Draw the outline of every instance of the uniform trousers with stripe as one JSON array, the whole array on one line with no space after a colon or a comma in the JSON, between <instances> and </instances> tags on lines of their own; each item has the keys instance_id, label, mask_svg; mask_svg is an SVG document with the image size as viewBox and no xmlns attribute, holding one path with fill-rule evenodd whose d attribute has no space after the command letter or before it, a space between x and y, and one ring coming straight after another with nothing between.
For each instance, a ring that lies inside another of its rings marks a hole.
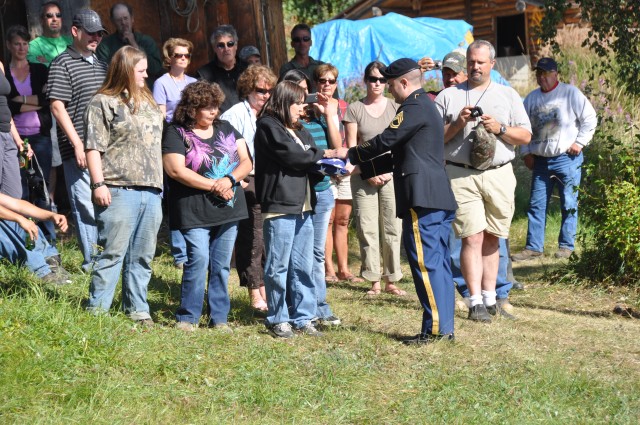
<instances>
[{"instance_id":1,"label":"uniform trousers with stripe","mask_svg":"<svg viewBox=\"0 0 640 425\"><path fill-rule=\"evenodd\" d=\"M450 261L449 240L449 235L451 231L451 223L455 217L455 211L442 210L425 208L413 208L403 216L403 239L418 297L424 310L423 315L421 335L446 335L454 333L454 307L455 289L453 284Z\"/></svg>"}]
</instances>

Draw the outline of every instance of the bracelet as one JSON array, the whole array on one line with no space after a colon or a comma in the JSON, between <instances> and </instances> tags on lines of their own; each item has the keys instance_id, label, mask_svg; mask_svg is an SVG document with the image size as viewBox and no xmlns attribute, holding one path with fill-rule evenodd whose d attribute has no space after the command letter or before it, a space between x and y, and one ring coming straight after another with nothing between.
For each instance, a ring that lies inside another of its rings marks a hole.
<instances>
[{"instance_id":1,"label":"bracelet","mask_svg":"<svg viewBox=\"0 0 640 425\"><path fill-rule=\"evenodd\" d=\"M90 187L90 188L92 191L100 187L105 185L105 182L103 181L100 182L91 184Z\"/></svg>"},{"instance_id":2,"label":"bracelet","mask_svg":"<svg viewBox=\"0 0 640 425\"><path fill-rule=\"evenodd\" d=\"M224 176L224 177L228 178L231 182L232 183L232 187L237 185L237 182L234 176L230 173Z\"/></svg>"}]
</instances>

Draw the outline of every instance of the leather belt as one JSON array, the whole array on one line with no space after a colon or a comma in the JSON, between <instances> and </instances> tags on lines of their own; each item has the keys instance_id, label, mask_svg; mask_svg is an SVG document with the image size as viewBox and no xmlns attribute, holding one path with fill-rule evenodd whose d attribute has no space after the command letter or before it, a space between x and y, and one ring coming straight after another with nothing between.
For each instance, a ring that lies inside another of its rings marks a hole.
<instances>
[{"instance_id":1,"label":"leather belt","mask_svg":"<svg viewBox=\"0 0 640 425\"><path fill-rule=\"evenodd\" d=\"M458 163L447 160L446 159L446 164L458 167L480 171L484 171L497 169L502 167L505 165L510 163L510 162L486 168L487 169L481 170L466 164Z\"/></svg>"}]
</instances>

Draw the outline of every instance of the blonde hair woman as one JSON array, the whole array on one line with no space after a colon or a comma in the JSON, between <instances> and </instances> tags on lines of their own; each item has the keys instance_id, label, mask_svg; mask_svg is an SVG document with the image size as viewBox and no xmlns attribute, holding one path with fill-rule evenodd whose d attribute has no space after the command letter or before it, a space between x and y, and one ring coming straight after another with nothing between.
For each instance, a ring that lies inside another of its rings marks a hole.
<instances>
[{"instance_id":1,"label":"blonde hair woman","mask_svg":"<svg viewBox=\"0 0 640 425\"><path fill-rule=\"evenodd\" d=\"M125 46L116 52L109 66L105 82L90 102L84 115L85 131L85 149L91 182L92 200L94 204L100 250L93 272L89 294L89 310L96 312L109 310L112 302L116 285L122 269L122 305L125 312L131 319L145 326L153 325L147 301L147 288L151 275L151 262L155 254L156 237L162 218L160 193L162 188L162 161L161 152L162 130L162 114L145 83L147 76L147 59L145 53L130 46Z\"/></svg>"}]
</instances>

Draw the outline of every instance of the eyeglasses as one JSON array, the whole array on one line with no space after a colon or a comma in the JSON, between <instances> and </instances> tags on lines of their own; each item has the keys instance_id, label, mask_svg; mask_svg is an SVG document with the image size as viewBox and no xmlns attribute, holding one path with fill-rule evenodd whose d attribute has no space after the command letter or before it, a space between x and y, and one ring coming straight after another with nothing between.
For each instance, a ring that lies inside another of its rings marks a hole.
<instances>
[{"instance_id":1,"label":"eyeglasses","mask_svg":"<svg viewBox=\"0 0 640 425\"><path fill-rule=\"evenodd\" d=\"M257 87L253 90L255 90L255 92L265 95L270 94L272 93L272 89L260 88Z\"/></svg>"},{"instance_id":2,"label":"eyeglasses","mask_svg":"<svg viewBox=\"0 0 640 425\"><path fill-rule=\"evenodd\" d=\"M326 84L332 85L336 83L337 80L335 79L327 79L321 78L317 80L319 84L323 85Z\"/></svg>"},{"instance_id":3,"label":"eyeglasses","mask_svg":"<svg viewBox=\"0 0 640 425\"><path fill-rule=\"evenodd\" d=\"M184 58L189 59L191 58L191 54L189 53L186 54L182 53L174 53L173 56L175 59L179 59Z\"/></svg>"},{"instance_id":4,"label":"eyeglasses","mask_svg":"<svg viewBox=\"0 0 640 425\"><path fill-rule=\"evenodd\" d=\"M374 83L379 82L382 84L386 84L387 83L387 79L383 77L379 77L369 76L365 79L370 83Z\"/></svg>"},{"instance_id":5,"label":"eyeglasses","mask_svg":"<svg viewBox=\"0 0 640 425\"><path fill-rule=\"evenodd\" d=\"M47 13L46 12L45 17L49 19L56 17L57 18L61 18L62 16L62 14L60 13Z\"/></svg>"},{"instance_id":6,"label":"eyeglasses","mask_svg":"<svg viewBox=\"0 0 640 425\"><path fill-rule=\"evenodd\" d=\"M218 43L217 42L216 47L220 49L224 49L225 47L230 48L236 45L235 41L229 41L225 43L223 42Z\"/></svg>"},{"instance_id":7,"label":"eyeglasses","mask_svg":"<svg viewBox=\"0 0 640 425\"><path fill-rule=\"evenodd\" d=\"M294 43L307 42L311 41L311 37L309 36L305 36L301 37L293 37L292 40Z\"/></svg>"}]
</instances>

